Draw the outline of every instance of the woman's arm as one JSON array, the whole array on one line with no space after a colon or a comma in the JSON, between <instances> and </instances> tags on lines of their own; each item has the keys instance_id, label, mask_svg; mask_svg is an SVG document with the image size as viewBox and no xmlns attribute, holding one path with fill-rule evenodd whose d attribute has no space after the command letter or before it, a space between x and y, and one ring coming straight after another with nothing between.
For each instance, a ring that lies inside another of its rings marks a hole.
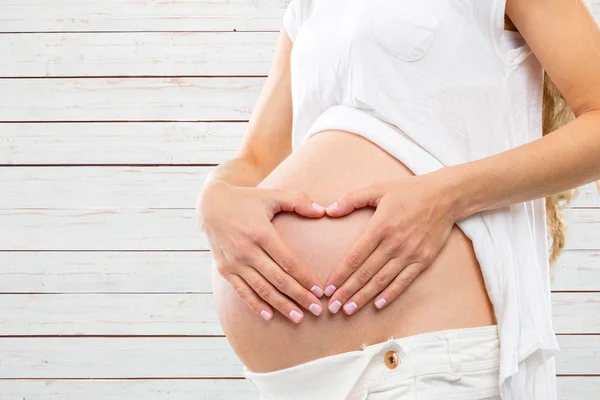
<instances>
[{"instance_id":1,"label":"woman's arm","mask_svg":"<svg viewBox=\"0 0 600 400\"><path fill-rule=\"evenodd\" d=\"M561 0L544 0L543 4L535 0L508 0L507 13L521 33L552 80L563 95L575 114L576 119L537 140L504 152L476 161L449 167L434 173L447 182L445 196L451 204L450 210L455 213L455 219L459 220L479 211L495 209L516 203L543 197L584 185L600 178L600 31L598 23L583 1Z\"/></svg>"},{"instance_id":2,"label":"woman's arm","mask_svg":"<svg viewBox=\"0 0 600 400\"><path fill-rule=\"evenodd\" d=\"M324 208L313 203L307 194L265 189L256 187L291 151L291 136L292 112L289 61L292 42L283 27L276 48L271 70L254 109L240 148L235 158L221 164L210 173L197 200L196 210L200 228L206 233L217 270L234 288L239 296L259 315L269 321L273 315L271 305L295 322L301 322L304 314L291 299L318 316L322 312L319 299L322 295L321 284L313 272L307 268L282 240L271 222L276 213L283 211L295 212L306 217L317 218L324 216Z\"/></svg>"}]
</instances>

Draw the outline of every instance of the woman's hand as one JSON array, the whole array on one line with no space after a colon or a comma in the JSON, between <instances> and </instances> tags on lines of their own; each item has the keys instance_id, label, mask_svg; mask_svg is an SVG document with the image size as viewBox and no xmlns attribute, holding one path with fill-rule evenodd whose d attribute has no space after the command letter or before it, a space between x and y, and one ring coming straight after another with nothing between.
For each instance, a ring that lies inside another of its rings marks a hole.
<instances>
[{"instance_id":1,"label":"woman's hand","mask_svg":"<svg viewBox=\"0 0 600 400\"><path fill-rule=\"evenodd\" d=\"M282 240L271 222L274 216L281 211L295 212L306 217L319 218L325 215L324 207L315 205L306 193L286 192L281 190L234 186L221 181L211 183L199 196L196 209L199 220L199 228L206 233L216 268L221 276L231 284L237 293L250 307L256 313L268 321L273 315L271 305L296 323L302 322L303 312L290 298L316 315L321 314L322 308L318 299L323 294L318 278L292 252Z\"/></svg>"},{"instance_id":2,"label":"woman's hand","mask_svg":"<svg viewBox=\"0 0 600 400\"><path fill-rule=\"evenodd\" d=\"M430 174L405 177L379 182L362 189L345 193L340 200L326 208L327 215L333 217L344 216L356 209L367 206L377 207L365 230L338 266L334 270L325 285L325 295L332 296L329 302L329 310L334 314L343 306L344 312L350 315L376 296L375 305L379 309L395 300L413 281L419 274L431 264L447 241L454 223L452 204L444 194L444 183L436 176Z\"/></svg>"}]
</instances>

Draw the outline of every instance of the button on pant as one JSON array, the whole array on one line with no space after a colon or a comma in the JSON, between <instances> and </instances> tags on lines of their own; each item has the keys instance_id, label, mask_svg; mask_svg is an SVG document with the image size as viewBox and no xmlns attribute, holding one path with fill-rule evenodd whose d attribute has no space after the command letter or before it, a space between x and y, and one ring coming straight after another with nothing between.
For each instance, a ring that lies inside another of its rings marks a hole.
<instances>
[{"instance_id":1,"label":"button on pant","mask_svg":"<svg viewBox=\"0 0 600 400\"><path fill-rule=\"evenodd\" d=\"M386 341L367 346L363 345L361 350L347 352L318 359L292 367L267 373L254 373L244 367L244 375L260 391L259 400L438 400L485 400L499 399L499 341L496 325L482 327L457 329L428 333L396 339L391 338Z\"/></svg>"}]
</instances>

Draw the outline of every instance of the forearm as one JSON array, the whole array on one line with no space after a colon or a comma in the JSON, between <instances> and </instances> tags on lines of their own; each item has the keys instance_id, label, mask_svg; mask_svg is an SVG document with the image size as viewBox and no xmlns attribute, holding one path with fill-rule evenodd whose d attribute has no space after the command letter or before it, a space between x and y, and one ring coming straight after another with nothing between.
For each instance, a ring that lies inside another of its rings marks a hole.
<instances>
[{"instance_id":1,"label":"forearm","mask_svg":"<svg viewBox=\"0 0 600 400\"><path fill-rule=\"evenodd\" d=\"M252 187L256 186L269 174L260 165L249 158L245 157L236 157L225 162L216 167L207 177L204 183L203 190L215 183L222 182L237 186Z\"/></svg>"},{"instance_id":2,"label":"forearm","mask_svg":"<svg viewBox=\"0 0 600 400\"><path fill-rule=\"evenodd\" d=\"M445 197L455 216L455 220L460 220L480 211L496 209L517 203L544 197L584 185L600 178L600 110L593 110L582 114L574 120L545 136L527 144L478 160L441 169L435 172L444 184Z\"/></svg>"}]
</instances>

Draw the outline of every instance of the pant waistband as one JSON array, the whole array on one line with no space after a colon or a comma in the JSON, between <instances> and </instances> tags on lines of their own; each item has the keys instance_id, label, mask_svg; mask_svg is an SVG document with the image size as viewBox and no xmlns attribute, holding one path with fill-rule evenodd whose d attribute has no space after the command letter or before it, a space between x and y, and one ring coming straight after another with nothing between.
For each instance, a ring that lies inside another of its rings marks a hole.
<instances>
[{"instance_id":1,"label":"pant waistband","mask_svg":"<svg viewBox=\"0 0 600 400\"><path fill-rule=\"evenodd\" d=\"M392 379L414 378L426 374L442 373L460 379L462 373L492 368L499 366L499 342L497 325L480 327L444 330L395 339L391 337L386 341L370 345L363 345L362 349L324 357L288 368L264 373L253 373L244 366L244 375L261 393L267 400L300 400L310 398L326 398L330 400L353 398L360 399L363 394ZM385 359L392 354L395 363L390 363Z\"/></svg>"}]
</instances>

